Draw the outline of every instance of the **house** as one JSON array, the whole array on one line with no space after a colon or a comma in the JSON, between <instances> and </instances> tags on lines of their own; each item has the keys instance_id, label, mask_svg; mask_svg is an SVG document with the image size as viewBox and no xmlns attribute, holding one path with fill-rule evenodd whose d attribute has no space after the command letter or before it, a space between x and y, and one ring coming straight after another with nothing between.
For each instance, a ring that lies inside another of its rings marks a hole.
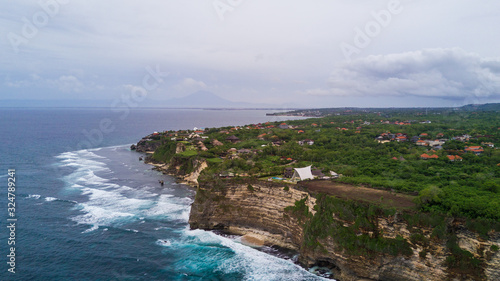
<instances>
[{"instance_id":1,"label":"house","mask_svg":"<svg viewBox=\"0 0 500 281\"><path fill-rule=\"evenodd\" d=\"M226 141L228 141L232 143L236 143L240 142L240 139L237 137L233 135L229 136L227 139L226 137Z\"/></svg>"},{"instance_id":2,"label":"house","mask_svg":"<svg viewBox=\"0 0 500 281\"><path fill-rule=\"evenodd\" d=\"M441 146L445 143L443 141L437 140L426 140L424 141L428 144L426 145L433 146Z\"/></svg>"},{"instance_id":3,"label":"house","mask_svg":"<svg viewBox=\"0 0 500 281\"><path fill-rule=\"evenodd\" d=\"M396 136L396 141L401 142L403 142L407 141L407 137L405 136L398 136L397 138Z\"/></svg>"},{"instance_id":4,"label":"house","mask_svg":"<svg viewBox=\"0 0 500 281\"><path fill-rule=\"evenodd\" d=\"M287 129L290 127L285 123L281 123L279 126L280 129Z\"/></svg>"},{"instance_id":5,"label":"house","mask_svg":"<svg viewBox=\"0 0 500 281\"><path fill-rule=\"evenodd\" d=\"M429 155L425 153L420 156L421 158L421 159L425 160L432 159L438 159L439 157L435 154Z\"/></svg>"},{"instance_id":6,"label":"house","mask_svg":"<svg viewBox=\"0 0 500 281\"><path fill-rule=\"evenodd\" d=\"M300 145L304 145L306 144L308 145L312 145L314 144L314 140L309 139L305 139L305 140L298 141L299 146Z\"/></svg>"},{"instance_id":7,"label":"house","mask_svg":"<svg viewBox=\"0 0 500 281\"><path fill-rule=\"evenodd\" d=\"M471 136L467 134L463 134L465 135L459 136L454 137L451 139L460 141L464 142L469 141L469 140L471 137Z\"/></svg>"},{"instance_id":8,"label":"house","mask_svg":"<svg viewBox=\"0 0 500 281\"><path fill-rule=\"evenodd\" d=\"M234 177L234 173L233 172L229 172L226 171L222 172L219 174L219 177L223 178L227 178Z\"/></svg>"},{"instance_id":9,"label":"house","mask_svg":"<svg viewBox=\"0 0 500 281\"><path fill-rule=\"evenodd\" d=\"M427 143L426 142L422 140L418 140L416 143L416 145L423 146L427 146Z\"/></svg>"},{"instance_id":10,"label":"house","mask_svg":"<svg viewBox=\"0 0 500 281\"><path fill-rule=\"evenodd\" d=\"M223 143L219 141L216 139L215 138L212 142L212 145L217 146L223 146Z\"/></svg>"},{"instance_id":11,"label":"house","mask_svg":"<svg viewBox=\"0 0 500 281\"><path fill-rule=\"evenodd\" d=\"M415 143L419 140L421 139L417 136L413 136L411 139L411 142Z\"/></svg>"},{"instance_id":12,"label":"house","mask_svg":"<svg viewBox=\"0 0 500 281\"><path fill-rule=\"evenodd\" d=\"M264 133L256 137L260 140L264 140L264 137L268 134Z\"/></svg>"},{"instance_id":13,"label":"house","mask_svg":"<svg viewBox=\"0 0 500 281\"><path fill-rule=\"evenodd\" d=\"M294 173L292 177L292 180L299 180L314 179L314 176L312 175L311 166L306 166L308 167L300 168L294 168Z\"/></svg>"},{"instance_id":14,"label":"house","mask_svg":"<svg viewBox=\"0 0 500 281\"><path fill-rule=\"evenodd\" d=\"M480 144L485 145L491 148L494 148L494 144L490 142L483 142Z\"/></svg>"},{"instance_id":15,"label":"house","mask_svg":"<svg viewBox=\"0 0 500 281\"><path fill-rule=\"evenodd\" d=\"M301 134L299 133L304 133L304 131L303 130L299 130L298 133Z\"/></svg>"},{"instance_id":16,"label":"house","mask_svg":"<svg viewBox=\"0 0 500 281\"><path fill-rule=\"evenodd\" d=\"M454 162L455 161L462 161L463 159L463 158L457 155L447 155L447 157L450 161Z\"/></svg>"},{"instance_id":17,"label":"house","mask_svg":"<svg viewBox=\"0 0 500 281\"><path fill-rule=\"evenodd\" d=\"M339 174L335 173L337 172L331 171L330 172L331 178L339 178Z\"/></svg>"},{"instance_id":18,"label":"house","mask_svg":"<svg viewBox=\"0 0 500 281\"><path fill-rule=\"evenodd\" d=\"M284 177L287 178L292 178L294 174L294 169L291 167L286 167L284 171Z\"/></svg>"},{"instance_id":19,"label":"house","mask_svg":"<svg viewBox=\"0 0 500 281\"><path fill-rule=\"evenodd\" d=\"M481 146L471 146L469 147L465 147L465 151L468 152L472 152L476 154L477 155L483 154L484 150Z\"/></svg>"},{"instance_id":20,"label":"house","mask_svg":"<svg viewBox=\"0 0 500 281\"><path fill-rule=\"evenodd\" d=\"M314 178L321 179L329 178L325 176L320 169L315 169L311 171L311 172L314 177Z\"/></svg>"}]
</instances>

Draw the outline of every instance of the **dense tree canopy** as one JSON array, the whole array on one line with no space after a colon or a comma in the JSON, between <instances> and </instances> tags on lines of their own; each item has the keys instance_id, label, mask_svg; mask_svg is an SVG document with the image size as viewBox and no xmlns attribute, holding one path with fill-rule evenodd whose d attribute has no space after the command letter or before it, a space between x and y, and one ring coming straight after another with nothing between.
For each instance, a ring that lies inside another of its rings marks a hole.
<instances>
[{"instance_id":1,"label":"dense tree canopy","mask_svg":"<svg viewBox=\"0 0 500 281\"><path fill-rule=\"evenodd\" d=\"M347 111L320 118L313 118L286 122L292 127L281 129L278 123L254 124L246 126L206 129L202 141L209 151L199 151L185 157L202 157L208 160L209 168L204 171L202 178L209 179L222 172L227 172L256 177L282 176L285 167L300 167L312 165L326 172L333 171L342 175L340 181L420 195L419 202L423 210L500 220L500 150L496 149L500 136L500 114L495 111L476 112L465 110L437 109L427 113L420 110L391 110L377 112ZM154 154L158 160L166 161L173 155L175 139L181 132L165 132L160 138L165 145ZM434 147L427 145L417 145L416 139L423 141L442 140L442 147ZM481 146L481 153L466 152L465 147ZM233 134L242 141L233 143L225 139ZM436 158L425 160L420 156L425 153ZM315 144L298 144L303 140L313 140ZM197 146L192 140L186 144L196 150ZM398 134L406 138L400 142L394 137ZM450 161L449 155L461 157L456 161ZM215 139L223 143L220 147L213 144ZM243 148L251 151L239 152Z\"/></svg>"}]
</instances>

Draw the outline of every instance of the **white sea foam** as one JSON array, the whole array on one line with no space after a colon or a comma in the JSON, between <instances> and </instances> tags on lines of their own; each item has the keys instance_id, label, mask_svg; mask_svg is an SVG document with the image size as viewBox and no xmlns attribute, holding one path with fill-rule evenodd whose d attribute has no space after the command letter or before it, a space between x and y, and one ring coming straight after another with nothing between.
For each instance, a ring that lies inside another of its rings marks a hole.
<instances>
[{"instance_id":1,"label":"white sea foam","mask_svg":"<svg viewBox=\"0 0 500 281\"><path fill-rule=\"evenodd\" d=\"M81 151L69 152L65 152L55 157L61 160L61 166L74 168L75 170L70 174L62 178L72 187L77 188L84 186L100 186L108 188L117 187L119 186L108 182L109 180L95 174L98 173L110 173L111 171L103 161L102 159L107 159L87 150L79 150Z\"/></svg>"},{"instance_id":2,"label":"white sea foam","mask_svg":"<svg viewBox=\"0 0 500 281\"><path fill-rule=\"evenodd\" d=\"M158 240L157 240L156 244L162 246L168 247L172 245L171 241L170 240L166 240L160 239Z\"/></svg>"},{"instance_id":3,"label":"white sea foam","mask_svg":"<svg viewBox=\"0 0 500 281\"><path fill-rule=\"evenodd\" d=\"M153 207L146 211L146 215L149 217L162 217L166 216L173 220L179 220L187 222L189 217L190 203L185 202L191 202L191 199L187 200L183 198L177 198L172 195L168 194L162 194L155 203Z\"/></svg>"},{"instance_id":4,"label":"white sea foam","mask_svg":"<svg viewBox=\"0 0 500 281\"><path fill-rule=\"evenodd\" d=\"M54 201L59 199L56 198L54 197L47 197L44 199L48 202Z\"/></svg>"},{"instance_id":5,"label":"white sea foam","mask_svg":"<svg viewBox=\"0 0 500 281\"><path fill-rule=\"evenodd\" d=\"M31 194L26 198L40 199L41 195L35 194Z\"/></svg>"},{"instance_id":6,"label":"white sea foam","mask_svg":"<svg viewBox=\"0 0 500 281\"><path fill-rule=\"evenodd\" d=\"M73 220L80 224L84 224L96 226L107 226L131 218L129 217L134 217L134 214L125 212L114 211L104 208L81 203L77 205L81 210L84 214L73 217L72 220Z\"/></svg>"},{"instance_id":7,"label":"white sea foam","mask_svg":"<svg viewBox=\"0 0 500 281\"><path fill-rule=\"evenodd\" d=\"M186 243L193 243L203 245L220 245L230 249L235 254L223 262L221 262L218 269L227 274L243 272L245 275L244 280L332 280L316 276L295 264L291 261L272 256L236 242L231 239L214 234L214 233L201 230L190 230L185 233L189 239Z\"/></svg>"},{"instance_id":8,"label":"white sea foam","mask_svg":"<svg viewBox=\"0 0 500 281\"><path fill-rule=\"evenodd\" d=\"M100 227L97 225L95 225L90 228L82 232L83 233L88 233L96 230Z\"/></svg>"}]
</instances>

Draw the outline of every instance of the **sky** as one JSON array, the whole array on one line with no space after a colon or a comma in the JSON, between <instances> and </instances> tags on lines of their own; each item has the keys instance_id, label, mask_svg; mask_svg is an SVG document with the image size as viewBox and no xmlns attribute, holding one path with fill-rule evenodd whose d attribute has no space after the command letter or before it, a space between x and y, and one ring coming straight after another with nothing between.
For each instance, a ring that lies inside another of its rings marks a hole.
<instances>
[{"instance_id":1,"label":"sky","mask_svg":"<svg viewBox=\"0 0 500 281\"><path fill-rule=\"evenodd\" d=\"M202 1L62 0L16 1L0 0L0 100L98 100L120 102L128 98L137 104L183 97L200 90L209 91L223 98L238 102L263 103L275 106L324 107L414 107L460 106L465 104L500 102L500 38L498 31L500 24L500 1L492 0L477 1L455 0L320 0L312 1L284 0L206 0Z\"/></svg>"}]
</instances>

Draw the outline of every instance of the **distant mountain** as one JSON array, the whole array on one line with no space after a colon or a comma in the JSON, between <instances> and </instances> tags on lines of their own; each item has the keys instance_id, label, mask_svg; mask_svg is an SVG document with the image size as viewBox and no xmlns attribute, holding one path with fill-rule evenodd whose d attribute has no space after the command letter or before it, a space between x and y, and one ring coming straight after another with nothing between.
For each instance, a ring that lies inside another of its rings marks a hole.
<instances>
[{"instance_id":1,"label":"distant mountain","mask_svg":"<svg viewBox=\"0 0 500 281\"><path fill-rule=\"evenodd\" d=\"M211 92L205 91L199 91L189 95L185 97L172 99L162 102L162 107L177 108L291 108L298 107L289 104L285 105L275 105L259 103L235 102L222 98Z\"/></svg>"}]
</instances>

